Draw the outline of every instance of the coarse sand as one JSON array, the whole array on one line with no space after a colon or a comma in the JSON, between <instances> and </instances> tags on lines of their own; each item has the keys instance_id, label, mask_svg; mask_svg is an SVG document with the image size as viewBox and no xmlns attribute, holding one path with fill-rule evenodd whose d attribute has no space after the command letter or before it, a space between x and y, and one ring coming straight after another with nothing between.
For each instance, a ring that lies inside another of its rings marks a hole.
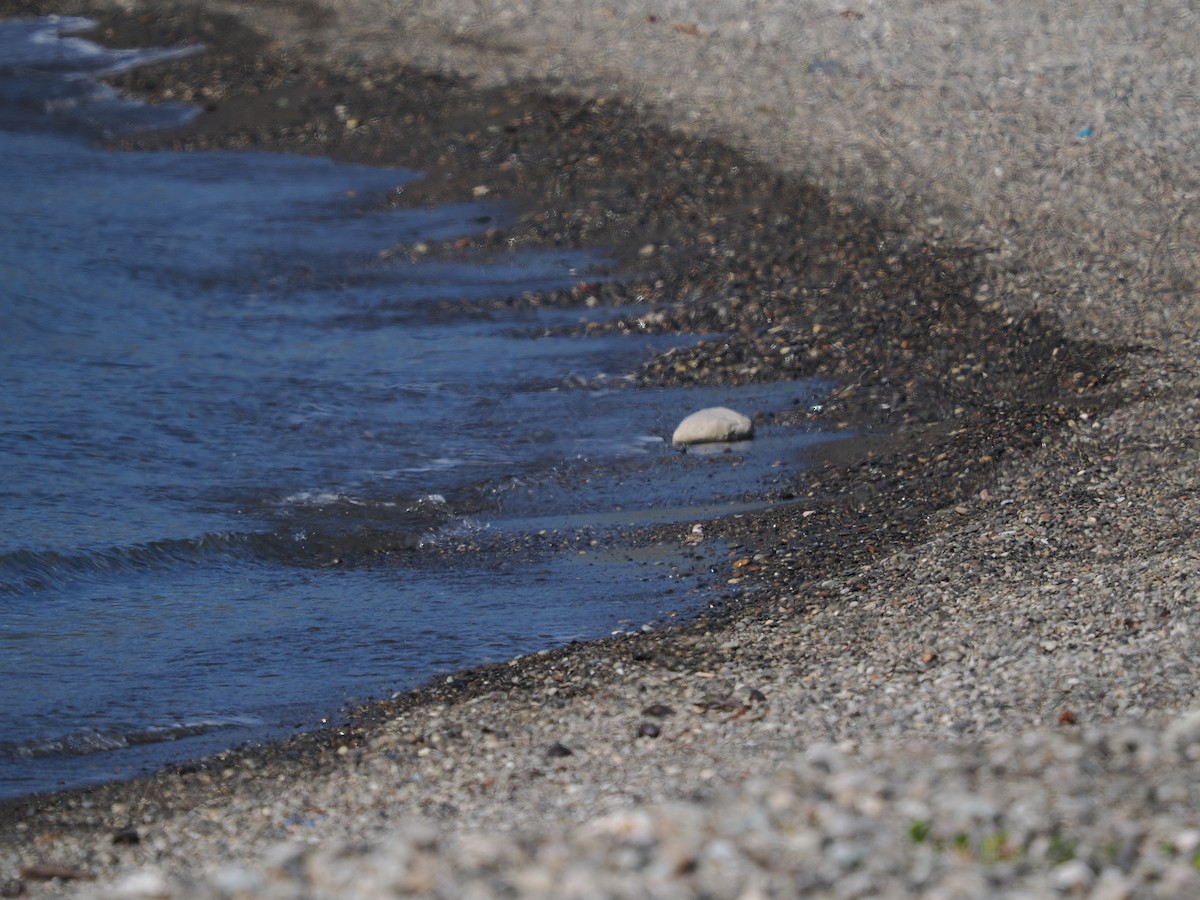
<instances>
[{"instance_id":1,"label":"coarse sand","mask_svg":"<svg viewBox=\"0 0 1200 900\"><path fill-rule=\"evenodd\" d=\"M1197 303L1200 155L1200 20L1189 3L735 0L554 3L492 0L311 0L188 4L250 25L290 60L335 71L399 65L469 77L478 91L534 82L563 97L620 99L657 124L733 146L765 166L824 187L833 211L877 210L905 246L972 247L980 264L967 298L1004 341L1013 322L1052 322L1067 343L1111 362L1086 399L1058 404L1055 427L1027 432L1019 452L990 444L957 454L953 410L934 423L958 469L938 477L963 489L928 499L909 493L884 450L829 475L865 522L880 484L890 484L889 505L912 503L904 540L848 541L819 572L804 573L802 519L768 519L729 527L745 544L733 578L755 581L753 607L672 631L567 648L491 669L375 714L291 752L229 756L191 771L6 807L0 819L0 890L5 894L152 897L555 897L1200 896L1200 713L1194 712L1198 632ZM1018 358L1002 383L1025 384ZM1019 410L1026 397L990 398Z\"/></svg>"}]
</instances>

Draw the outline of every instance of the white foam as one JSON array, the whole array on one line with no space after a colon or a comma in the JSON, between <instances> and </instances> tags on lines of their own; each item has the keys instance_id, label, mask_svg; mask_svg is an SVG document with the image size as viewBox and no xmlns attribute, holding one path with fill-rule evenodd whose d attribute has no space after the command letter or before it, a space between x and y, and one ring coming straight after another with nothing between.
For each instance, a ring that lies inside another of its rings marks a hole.
<instances>
[{"instance_id":1,"label":"white foam","mask_svg":"<svg viewBox=\"0 0 1200 900\"><path fill-rule=\"evenodd\" d=\"M463 460L459 458L445 457L441 457L431 460L428 464L421 466L404 467L400 471L413 474L417 474L454 468L458 467L464 464Z\"/></svg>"},{"instance_id":2,"label":"white foam","mask_svg":"<svg viewBox=\"0 0 1200 900\"><path fill-rule=\"evenodd\" d=\"M340 503L344 503L357 506L366 506L365 501L337 492L320 491L316 492L302 491L290 495L279 501L280 505L311 507L324 507Z\"/></svg>"},{"instance_id":3,"label":"white foam","mask_svg":"<svg viewBox=\"0 0 1200 900\"><path fill-rule=\"evenodd\" d=\"M119 132L181 126L196 115L197 107L173 103L153 105L121 97L118 92L94 79L98 77L124 72L139 66L189 56L205 50L200 44L171 48L112 49L73 34L95 27L95 22L82 17L49 17L0 21L0 71L24 86L16 101L7 96L0 112L11 119L15 113L27 118L40 102L49 122L70 132L79 128L109 137Z\"/></svg>"},{"instance_id":4,"label":"white foam","mask_svg":"<svg viewBox=\"0 0 1200 900\"><path fill-rule=\"evenodd\" d=\"M438 509L445 508L448 504L444 496L436 493L427 495L417 499L413 504L409 506L407 511L412 512L421 511L431 509Z\"/></svg>"},{"instance_id":5,"label":"white foam","mask_svg":"<svg viewBox=\"0 0 1200 900\"><path fill-rule=\"evenodd\" d=\"M107 48L79 36L75 32L91 30L97 26L95 21L82 17L69 17L49 16L29 36L29 43L38 48L52 47L55 51L49 55L42 49L24 61L35 65L53 63L56 68L72 65L77 65L95 75L108 75L120 73L141 65L189 56L204 51L204 45L198 44L175 48L120 49Z\"/></svg>"}]
</instances>

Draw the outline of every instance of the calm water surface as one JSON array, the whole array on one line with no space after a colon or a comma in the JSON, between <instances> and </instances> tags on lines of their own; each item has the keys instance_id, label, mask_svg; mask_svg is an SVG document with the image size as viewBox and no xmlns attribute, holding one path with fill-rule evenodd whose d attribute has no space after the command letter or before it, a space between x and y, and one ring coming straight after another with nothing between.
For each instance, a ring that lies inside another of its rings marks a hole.
<instances>
[{"instance_id":1,"label":"calm water surface","mask_svg":"<svg viewBox=\"0 0 1200 900\"><path fill-rule=\"evenodd\" d=\"M0 797L106 779L314 725L350 700L380 696L448 671L695 610L707 602L695 579L709 568L702 556L633 561L600 553L514 557L454 552L462 538L657 519L683 522L778 475L771 462L822 436L763 435L742 453L706 458L674 454L663 440L683 414L714 402L767 411L814 400L820 386L799 384L732 391L570 388L571 376L619 378L680 338L543 336L583 313L454 313L454 305L605 278L616 263L604 250L512 253L473 262L413 262L380 255L394 245L466 235L510 220L505 205L476 203L425 210L380 211L378 200L420 175L276 155L105 153L94 139L127 128L179 124L189 109L138 107L81 76L146 62L140 54L107 52L40 22L0 23L0 687Z\"/></svg>"}]
</instances>

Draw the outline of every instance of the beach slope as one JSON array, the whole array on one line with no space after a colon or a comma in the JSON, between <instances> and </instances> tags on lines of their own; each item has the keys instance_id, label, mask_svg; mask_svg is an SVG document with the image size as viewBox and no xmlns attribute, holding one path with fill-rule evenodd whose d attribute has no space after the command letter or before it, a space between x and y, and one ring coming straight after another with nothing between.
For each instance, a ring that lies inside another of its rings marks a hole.
<instances>
[{"instance_id":1,"label":"beach slope","mask_svg":"<svg viewBox=\"0 0 1200 900\"><path fill-rule=\"evenodd\" d=\"M705 526L742 547L726 577L752 582L754 603L670 632L570 648L468 674L267 754L240 754L136 782L5 806L0 819L0 884L7 893L193 897L500 896L595 897L984 896L1196 896L1200 889L1200 712L1194 711L1200 627L1197 457L1200 87L1194 56L1200 22L1189 4L915 2L492 2L488 0L180 4L257 32L230 60L263 53L356 82L395 65L446 74L476 91L540 90L588 109L609 98L653 125L737 150L749 164L819 187L827 219L868 225L884 256L935 259L920 287L953 281L958 304L911 314L912 333L862 331L860 341L889 346L862 390L830 398L859 419L883 422L909 382L931 402L895 438L828 458L816 512ZM813 340L815 366L836 375L835 351ZM855 353L850 320L831 323L845 352ZM748 323L779 297L750 302L735 307ZM897 275L906 310L927 295ZM929 367L905 358L910 339L928 348ZM718 378L743 376L697 351Z\"/></svg>"}]
</instances>

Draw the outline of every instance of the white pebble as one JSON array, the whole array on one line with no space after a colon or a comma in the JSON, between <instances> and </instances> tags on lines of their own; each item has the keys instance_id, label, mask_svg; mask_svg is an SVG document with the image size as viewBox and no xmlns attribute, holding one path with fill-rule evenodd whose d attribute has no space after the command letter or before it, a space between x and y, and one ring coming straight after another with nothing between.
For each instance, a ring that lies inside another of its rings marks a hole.
<instances>
[{"instance_id":1,"label":"white pebble","mask_svg":"<svg viewBox=\"0 0 1200 900\"><path fill-rule=\"evenodd\" d=\"M110 896L124 900L150 900L150 898L164 898L174 895L164 875L157 871L149 869L145 869L134 873L123 879L114 886Z\"/></svg>"},{"instance_id":2,"label":"white pebble","mask_svg":"<svg viewBox=\"0 0 1200 900\"><path fill-rule=\"evenodd\" d=\"M1065 892L1081 892L1086 890L1091 886L1094 876L1089 866L1083 860L1075 859L1063 863L1054 868L1051 873L1051 879L1054 889Z\"/></svg>"},{"instance_id":3,"label":"white pebble","mask_svg":"<svg viewBox=\"0 0 1200 900\"><path fill-rule=\"evenodd\" d=\"M700 410L686 417L678 426L673 435L672 440L675 445L681 445L714 442L724 442L748 439L753 436L753 423L747 416L725 407L713 407Z\"/></svg>"}]
</instances>

